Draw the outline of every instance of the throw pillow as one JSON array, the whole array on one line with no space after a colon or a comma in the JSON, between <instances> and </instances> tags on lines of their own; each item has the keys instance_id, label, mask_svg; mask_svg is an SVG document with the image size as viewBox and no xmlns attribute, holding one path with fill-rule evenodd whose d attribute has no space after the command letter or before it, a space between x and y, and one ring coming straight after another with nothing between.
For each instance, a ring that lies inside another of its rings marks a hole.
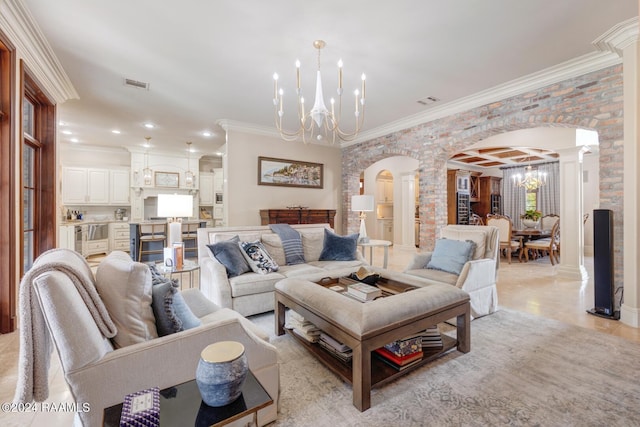
<instances>
[{"instance_id":1,"label":"throw pillow","mask_svg":"<svg viewBox=\"0 0 640 427\"><path fill-rule=\"evenodd\" d=\"M160 337L184 330L196 327L201 325L201 321L194 315L178 290L177 281L166 278L152 265L150 268L152 276L153 286L152 293L153 299L152 306L156 321L156 328Z\"/></svg>"},{"instance_id":2,"label":"throw pillow","mask_svg":"<svg viewBox=\"0 0 640 427\"><path fill-rule=\"evenodd\" d=\"M359 233L352 234L347 236L340 236L325 228L324 233L324 239L323 248L319 258L320 261L327 261L331 260L336 261L351 261L357 259L357 244L359 236Z\"/></svg>"},{"instance_id":3,"label":"throw pillow","mask_svg":"<svg viewBox=\"0 0 640 427\"><path fill-rule=\"evenodd\" d=\"M242 249L242 253L253 272L261 274L266 274L277 271L279 267L277 263L271 257L266 249L260 241L253 242L239 242L240 248Z\"/></svg>"},{"instance_id":4,"label":"throw pillow","mask_svg":"<svg viewBox=\"0 0 640 427\"><path fill-rule=\"evenodd\" d=\"M207 246L217 260L225 266L229 278L241 275L252 270L247 263L238 244L240 240L238 236L235 236L228 240L212 244Z\"/></svg>"},{"instance_id":5,"label":"throw pillow","mask_svg":"<svg viewBox=\"0 0 640 427\"><path fill-rule=\"evenodd\" d=\"M152 308L152 282L150 270L147 265L133 261L127 253L120 251L113 251L99 264L96 274L96 287L117 329L117 334L113 339L114 345L119 348L157 338L157 333L154 314Z\"/></svg>"},{"instance_id":6,"label":"throw pillow","mask_svg":"<svg viewBox=\"0 0 640 427\"><path fill-rule=\"evenodd\" d=\"M475 246L473 242L448 239L437 239L435 247L430 261L427 265L427 269L432 269L439 270L459 275L465 263L471 259Z\"/></svg>"}]
</instances>

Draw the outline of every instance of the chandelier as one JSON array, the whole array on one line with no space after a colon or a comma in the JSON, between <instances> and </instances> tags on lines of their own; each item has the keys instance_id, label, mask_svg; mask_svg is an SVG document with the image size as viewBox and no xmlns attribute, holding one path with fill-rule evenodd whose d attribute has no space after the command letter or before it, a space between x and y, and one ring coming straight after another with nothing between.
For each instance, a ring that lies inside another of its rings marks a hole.
<instances>
[{"instance_id":1,"label":"chandelier","mask_svg":"<svg viewBox=\"0 0 640 427\"><path fill-rule=\"evenodd\" d=\"M353 132L345 132L340 126L342 107L341 97L343 92L342 59L338 63L338 73L337 104L334 98L330 98L331 111L328 110L324 103L320 68L320 57L321 51L327 44L322 40L315 40L312 45L318 50L315 97L314 105L309 111L305 111L305 102L301 89L300 61L296 60L296 75L297 85L296 89L298 121L298 129L294 132L285 131L282 126L282 120L284 116L283 102L284 92L282 88L278 88L278 74L274 72L274 91L273 100L275 112L275 121L277 129L284 140L293 141L301 137L305 144L314 139L320 141L326 138L333 144L337 138L343 141L351 141L357 136L362 126L364 119L365 93L365 73L361 75L362 86L361 91L356 89L354 93L355 99L355 108L354 112L355 128Z\"/></svg>"},{"instance_id":2,"label":"chandelier","mask_svg":"<svg viewBox=\"0 0 640 427\"><path fill-rule=\"evenodd\" d=\"M185 173L185 186L188 187L192 187L194 186L195 178L195 174L190 169L190 160L191 146L192 142L188 141L187 143L186 141L187 147L187 155L188 165L187 170Z\"/></svg>"},{"instance_id":3,"label":"chandelier","mask_svg":"<svg viewBox=\"0 0 640 427\"><path fill-rule=\"evenodd\" d=\"M547 184L546 173L537 170L533 170L532 165L525 166L525 171L524 176L518 174L514 175L514 181L517 186L525 188L528 191L534 191L543 186Z\"/></svg>"}]
</instances>

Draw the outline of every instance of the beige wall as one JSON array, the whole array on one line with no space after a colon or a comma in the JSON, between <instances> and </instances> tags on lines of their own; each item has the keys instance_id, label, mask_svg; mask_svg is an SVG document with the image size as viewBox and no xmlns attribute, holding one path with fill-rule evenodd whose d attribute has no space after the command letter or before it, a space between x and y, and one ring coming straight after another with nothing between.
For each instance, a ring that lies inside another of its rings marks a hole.
<instances>
[{"instance_id":1,"label":"beige wall","mask_svg":"<svg viewBox=\"0 0 640 427\"><path fill-rule=\"evenodd\" d=\"M225 204L227 208L227 226L249 225L260 225L259 210L283 208L290 205L299 205L317 209L336 209L335 227L337 232L341 233L342 204L339 198L341 194L341 150L336 146L327 146L311 144L306 145L301 142L287 142L275 137L256 135L229 130L227 134L227 159ZM257 185L258 177L257 172L259 156L320 163L324 164L324 185L322 189L312 189Z\"/></svg>"}]
</instances>

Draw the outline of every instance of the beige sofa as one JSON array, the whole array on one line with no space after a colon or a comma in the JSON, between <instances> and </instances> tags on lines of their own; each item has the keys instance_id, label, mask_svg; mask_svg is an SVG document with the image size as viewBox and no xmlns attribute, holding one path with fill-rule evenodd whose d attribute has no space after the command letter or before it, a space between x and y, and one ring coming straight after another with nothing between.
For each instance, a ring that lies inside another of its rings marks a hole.
<instances>
[{"instance_id":1,"label":"beige sofa","mask_svg":"<svg viewBox=\"0 0 640 427\"><path fill-rule=\"evenodd\" d=\"M487 226L449 225L442 228L440 232L440 238L465 241L470 240L476 244L471 260L467 261L459 274L427 268L434 252L423 252L416 255L410 265L405 268L404 273L420 277L432 283L442 283L455 286L470 294L471 314L473 318L480 317L495 312L498 308L498 300L496 284L499 261L499 235L497 227Z\"/></svg>"},{"instance_id":2,"label":"beige sofa","mask_svg":"<svg viewBox=\"0 0 640 427\"><path fill-rule=\"evenodd\" d=\"M282 279L292 277L314 281L327 277L341 277L356 271L363 265L368 265L358 250L354 261L318 261L323 248L325 229L331 230L328 224L304 224L291 226L301 234L306 263L294 265L286 265L284 252L280 238L267 226L223 227L198 229L198 255L201 272L200 288L205 296L221 307L230 308L245 316L261 313L274 310L274 296L275 284ZM241 241L261 241L269 253L280 266L276 272L265 274L250 272L228 279L226 268L211 253L207 245L230 239L238 235Z\"/></svg>"},{"instance_id":3,"label":"beige sofa","mask_svg":"<svg viewBox=\"0 0 640 427\"><path fill-rule=\"evenodd\" d=\"M191 311L200 321L201 325L158 338L154 326L144 325L145 321L136 320L127 326L117 322L114 310L109 309L106 301L109 283L100 290L101 269L114 288L123 280L130 289L133 280L149 280L141 289L151 288L151 277L148 266L135 262L125 253L113 253L101 263L95 277L84 258L73 250L57 249L45 253L38 258L21 286L20 299L21 349L16 400L42 400L48 396L47 363L43 363L50 353L49 334L58 353L73 402L80 405L88 403L91 411L78 411L74 424L90 427L102 425L103 409L122 402L127 394L156 386L162 389L194 379L201 351L210 343L226 340L238 341L244 345L250 369L275 402L258 413L258 425L264 425L276 420L279 395L279 368L276 348L268 342L268 335L242 316L227 308L220 308L207 299L196 289L186 290L180 294ZM130 293L127 298L121 298L121 306L115 308L116 312L126 310L149 313L150 296ZM116 349L113 341L127 330L136 330L144 336L133 339L139 342ZM117 334L111 339L104 335L105 323L109 335ZM237 425L246 425L250 418L239 421ZM87 304L87 296L95 295ZM96 311L103 314L96 318Z\"/></svg>"}]
</instances>

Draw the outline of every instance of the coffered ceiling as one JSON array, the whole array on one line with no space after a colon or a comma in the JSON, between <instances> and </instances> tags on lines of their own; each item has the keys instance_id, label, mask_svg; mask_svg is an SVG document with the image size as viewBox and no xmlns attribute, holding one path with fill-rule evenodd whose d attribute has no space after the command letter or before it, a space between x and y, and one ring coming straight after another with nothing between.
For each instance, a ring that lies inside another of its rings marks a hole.
<instances>
[{"instance_id":1,"label":"coffered ceiling","mask_svg":"<svg viewBox=\"0 0 640 427\"><path fill-rule=\"evenodd\" d=\"M558 154L550 150L531 148L507 147L499 148L483 148L472 150L466 150L455 155L451 159L452 161L476 167L493 168L539 163L553 161L557 161Z\"/></svg>"},{"instance_id":2,"label":"coffered ceiling","mask_svg":"<svg viewBox=\"0 0 640 427\"><path fill-rule=\"evenodd\" d=\"M59 105L60 128L59 141L84 145L139 146L148 135L154 148L166 150L184 150L186 141L193 141L193 149L200 154L213 154L224 141L224 133L217 123L221 118L263 131L274 131L272 74L279 72L282 86L292 95L295 83L295 60L300 59L303 93L312 100L317 58L311 43L317 38L327 41L321 60L326 103L337 83L337 60L344 60L344 90L358 87L361 72L367 73L367 103L363 134L374 135L408 119L415 119L473 95L575 59L597 54L592 42L614 26L639 14L637 0L547 0L525 1L503 0L400 0L389 2L323 0L319 2L292 0L185 0L178 2L143 0L88 1L84 0L23 0L80 96ZM484 149L460 154L455 160L472 164L511 164L530 154L521 150L508 151ZM125 83L126 78L143 84L143 89ZM535 157L552 158L553 153L537 152ZM143 126L148 121L156 126L150 130ZM293 118L285 124L293 126Z\"/></svg>"}]
</instances>

